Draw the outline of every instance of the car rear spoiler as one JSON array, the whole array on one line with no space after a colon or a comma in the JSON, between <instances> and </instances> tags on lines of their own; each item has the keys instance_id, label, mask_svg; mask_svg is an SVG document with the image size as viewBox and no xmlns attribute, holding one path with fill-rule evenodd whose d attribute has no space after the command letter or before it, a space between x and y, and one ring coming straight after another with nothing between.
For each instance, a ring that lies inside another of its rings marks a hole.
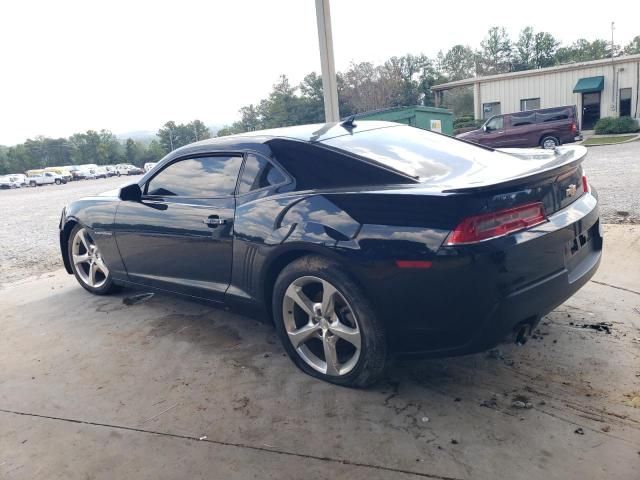
<instances>
[{"instance_id":1,"label":"car rear spoiler","mask_svg":"<svg viewBox=\"0 0 640 480\"><path fill-rule=\"evenodd\" d=\"M480 191L493 190L500 190L525 183L534 183L540 180L559 175L577 167L583 162L587 155L587 151L586 147L580 146L572 146L570 147L557 147L552 150L534 149L498 149L497 151L503 152L523 160L539 161L548 159L548 161L543 165L529 171L525 171L514 177L501 180L495 183L488 183L466 187L443 190L443 193L472 193Z\"/></svg>"}]
</instances>

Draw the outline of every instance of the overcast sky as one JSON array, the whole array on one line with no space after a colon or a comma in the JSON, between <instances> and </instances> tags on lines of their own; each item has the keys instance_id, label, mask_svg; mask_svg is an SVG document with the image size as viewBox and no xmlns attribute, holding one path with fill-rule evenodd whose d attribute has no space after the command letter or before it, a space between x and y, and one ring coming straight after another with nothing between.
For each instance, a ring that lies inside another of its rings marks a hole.
<instances>
[{"instance_id":1,"label":"overcast sky","mask_svg":"<svg viewBox=\"0 0 640 480\"><path fill-rule=\"evenodd\" d=\"M230 123L238 118L237 110L244 105L257 102L267 94L281 73L287 74L295 85L309 72L320 70L314 0L244 0L172 1L108 0L56 1L6 0L0 4L0 144L11 145L37 135L66 136L76 132L104 128L117 133L140 130L156 131L167 120L183 122L198 118L209 124ZM640 33L640 0L579 1L483 1L335 0L331 2L336 69L345 70L352 61L380 62L395 54L422 53L433 56L459 42L477 47L491 25L504 25L514 38L525 24L549 32L567 44L578 38L610 38L610 21L616 21L615 42L623 44Z\"/></svg>"}]
</instances>

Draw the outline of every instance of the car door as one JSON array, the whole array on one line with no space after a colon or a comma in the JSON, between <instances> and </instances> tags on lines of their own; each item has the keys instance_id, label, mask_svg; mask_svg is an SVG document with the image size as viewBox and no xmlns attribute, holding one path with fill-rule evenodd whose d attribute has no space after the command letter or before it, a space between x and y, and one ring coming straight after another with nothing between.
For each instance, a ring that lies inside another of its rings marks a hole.
<instances>
[{"instance_id":1,"label":"car door","mask_svg":"<svg viewBox=\"0 0 640 480\"><path fill-rule=\"evenodd\" d=\"M130 281L175 292L221 301L230 282L231 272L235 202L234 192L243 159L242 155L208 155L203 156L180 158L166 165L141 186L143 195L140 201L121 201L117 209L114 228L117 244Z\"/></svg>"},{"instance_id":2,"label":"car door","mask_svg":"<svg viewBox=\"0 0 640 480\"><path fill-rule=\"evenodd\" d=\"M538 128L536 124L536 115L535 111L527 111L523 112L505 116L505 126L506 130L503 147L534 147L538 145L538 138L535 134Z\"/></svg>"},{"instance_id":3,"label":"car door","mask_svg":"<svg viewBox=\"0 0 640 480\"><path fill-rule=\"evenodd\" d=\"M505 141L504 137L505 133L504 124L504 116L493 116L484 126L484 134L479 136L478 143L491 147L501 147L505 146Z\"/></svg>"}]
</instances>

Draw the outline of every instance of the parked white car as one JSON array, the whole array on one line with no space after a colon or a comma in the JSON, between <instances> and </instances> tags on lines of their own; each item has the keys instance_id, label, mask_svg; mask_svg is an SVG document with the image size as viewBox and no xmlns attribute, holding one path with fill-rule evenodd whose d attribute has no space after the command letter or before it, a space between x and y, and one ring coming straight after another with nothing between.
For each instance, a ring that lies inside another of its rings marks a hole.
<instances>
[{"instance_id":1,"label":"parked white car","mask_svg":"<svg viewBox=\"0 0 640 480\"><path fill-rule=\"evenodd\" d=\"M117 176L126 175L137 175L142 174L145 172L140 168L130 164L119 164L115 166Z\"/></svg>"},{"instance_id":2,"label":"parked white car","mask_svg":"<svg viewBox=\"0 0 640 480\"><path fill-rule=\"evenodd\" d=\"M67 183L67 180L63 176L49 172L40 172L36 173L30 173L27 177L27 181L28 185L33 187L38 186L49 184L54 184L58 185Z\"/></svg>"},{"instance_id":3,"label":"parked white car","mask_svg":"<svg viewBox=\"0 0 640 480\"><path fill-rule=\"evenodd\" d=\"M26 175L22 174L10 174L6 176L8 176L19 184L19 186L23 187L28 185L26 178L27 178Z\"/></svg>"},{"instance_id":4,"label":"parked white car","mask_svg":"<svg viewBox=\"0 0 640 480\"><path fill-rule=\"evenodd\" d=\"M14 177L10 176L0 176L0 189L11 189L20 188L21 186L20 182Z\"/></svg>"}]
</instances>

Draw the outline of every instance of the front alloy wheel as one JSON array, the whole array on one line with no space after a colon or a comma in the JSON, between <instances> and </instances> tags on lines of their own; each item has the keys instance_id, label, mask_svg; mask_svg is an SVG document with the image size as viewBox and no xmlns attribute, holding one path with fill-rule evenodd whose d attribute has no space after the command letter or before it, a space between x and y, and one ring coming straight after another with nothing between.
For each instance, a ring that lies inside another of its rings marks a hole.
<instances>
[{"instance_id":1,"label":"front alloy wheel","mask_svg":"<svg viewBox=\"0 0 640 480\"><path fill-rule=\"evenodd\" d=\"M69 245L69 258L71 262L72 269L78 281L84 288L93 293L100 294L108 293L114 288L109 271L102 257L101 252L87 229L79 225L73 229L71 236L71 241Z\"/></svg>"}]
</instances>

